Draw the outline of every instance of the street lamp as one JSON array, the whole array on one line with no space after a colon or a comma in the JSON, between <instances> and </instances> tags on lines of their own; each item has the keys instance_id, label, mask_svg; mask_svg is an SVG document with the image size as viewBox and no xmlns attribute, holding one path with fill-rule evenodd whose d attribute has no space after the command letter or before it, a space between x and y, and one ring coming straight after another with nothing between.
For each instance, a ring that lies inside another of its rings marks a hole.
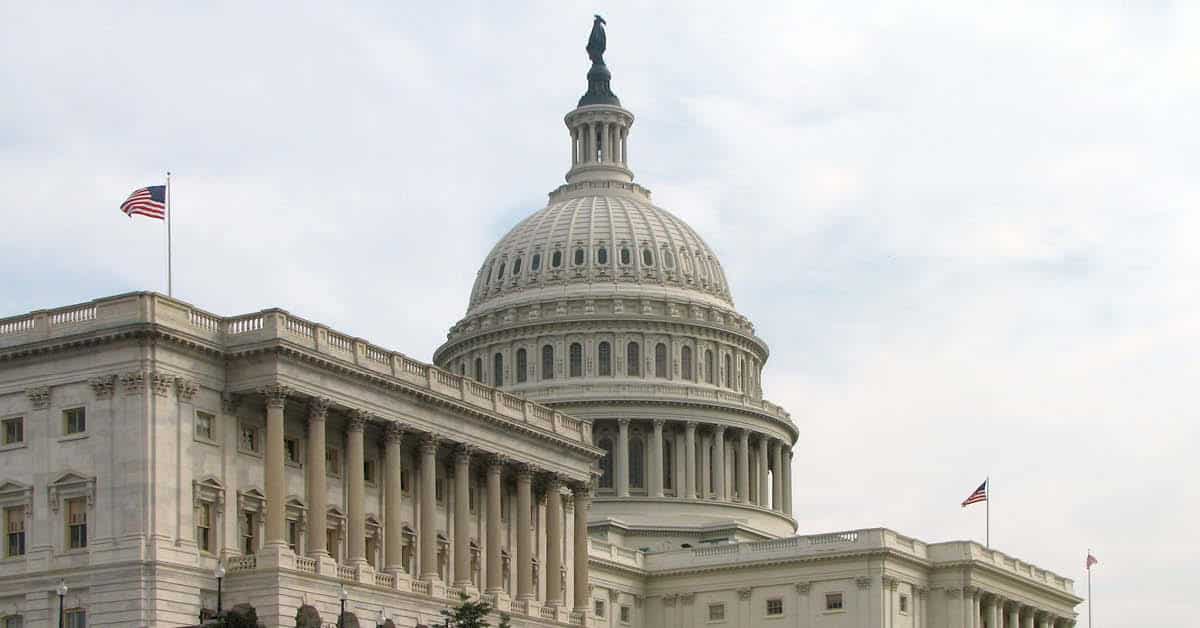
<instances>
[{"instance_id":1,"label":"street lamp","mask_svg":"<svg viewBox=\"0 0 1200 628\"><path fill-rule=\"evenodd\" d=\"M69 589L63 578L56 590L59 598L59 605L60 609L59 616L59 628L64 628L64 599Z\"/></svg>"},{"instance_id":2,"label":"street lamp","mask_svg":"<svg viewBox=\"0 0 1200 628\"><path fill-rule=\"evenodd\" d=\"M216 610L218 617L222 610L222 581L226 573L226 571L221 562L218 562L214 572L218 587L217 596L217 605Z\"/></svg>"},{"instance_id":3,"label":"street lamp","mask_svg":"<svg viewBox=\"0 0 1200 628\"><path fill-rule=\"evenodd\" d=\"M340 611L337 624L338 628L344 628L343 618L345 614L346 605L349 595L344 586L345 585L339 585L339 589Z\"/></svg>"},{"instance_id":4,"label":"street lamp","mask_svg":"<svg viewBox=\"0 0 1200 628\"><path fill-rule=\"evenodd\" d=\"M387 613L384 608L380 608L377 618L377 628L383 628L388 620L389 618Z\"/></svg>"}]
</instances>

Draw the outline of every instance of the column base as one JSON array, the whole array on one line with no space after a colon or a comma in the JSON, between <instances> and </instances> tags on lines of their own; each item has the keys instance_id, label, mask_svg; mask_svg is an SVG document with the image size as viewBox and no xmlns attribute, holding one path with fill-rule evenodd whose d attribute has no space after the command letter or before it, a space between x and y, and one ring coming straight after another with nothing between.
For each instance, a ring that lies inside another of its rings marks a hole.
<instances>
[{"instance_id":1,"label":"column base","mask_svg":"<svg viewBox=\"0 0 1200 628\"><path fill-rule=\"evenodd\" d=\"M487 591L484 595L490 597L493 608L500 612L509 612L511 609L511 603L512 601L509 595L501 589L499 590L495 590Z\"/></svg>"},{"instance_id":2,"label":"column base","mask_svg":"<svg viewBox=\"0 0 1200 628\"><path fill-rule=\"evenodd\" d=\"M271 543L260 548L256 555L257 568L262 569L282 569L295 570L295 554L286 543Z\"/></svg>"},{"instance_id":3,"label":"column base","mask_svg":"<svg viewBox=\"0 0 1200 628\"><path fill-rule=\"evenodd\" d=\"M333 577L337 577L337 562L327 553L322 553L313 557L317 562L317 571L319 575Z\"/></svg>"},{"instance_id":4,"label":"column base","mask_svg":"<svg viewBox=\"0 0 1200 628\"><path fill-rule=\"evenodd\" d=\"M376 570L366 561L361 559L349 563L354 568L355 574L355 581L375 585L374 575Z\"/></svg>"}]
</instances>

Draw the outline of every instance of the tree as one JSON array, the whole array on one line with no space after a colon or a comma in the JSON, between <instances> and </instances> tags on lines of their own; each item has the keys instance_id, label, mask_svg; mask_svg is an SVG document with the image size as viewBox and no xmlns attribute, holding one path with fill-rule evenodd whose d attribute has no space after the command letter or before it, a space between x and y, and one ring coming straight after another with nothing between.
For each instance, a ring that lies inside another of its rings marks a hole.
<instances>
[{"instance_id":1,"label":"tree","mask_svg":"<svg viewBox=\"0 0 1200 628\"><path fill-rule=\"evenodd\" d=\"M510 619L510 615L506 613L500 613L500 622L496 628L511 628Z\"/></svg>"},{"instance_id":2,"label":"tree","mask_svg":"<svg viewBox=\"0 0 1200 628\"><path fill-rule=\"evenodd\" d=\"M448 620L448 625L454 628L487 628L492 625L487 621L487 617L492 610L492 606L484 600L472 601L466 594L460 593L460 603L455 607L444 609L440 613ZM506 620L502 617L502 626L507 626Z\"/></svg>"}]
</instances>

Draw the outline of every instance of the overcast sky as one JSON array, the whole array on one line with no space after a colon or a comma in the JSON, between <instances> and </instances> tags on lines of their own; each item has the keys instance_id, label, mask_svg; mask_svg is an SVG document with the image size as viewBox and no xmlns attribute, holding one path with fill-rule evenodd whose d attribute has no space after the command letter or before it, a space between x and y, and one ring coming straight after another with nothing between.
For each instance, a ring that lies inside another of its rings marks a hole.
<instances>
[{"instance_id":1,"label":"overcast sky","mask_svg":"<svg viewBox=\"0 0 1200 628\"><path fill-rule=\"evenodd\" d=\"M1085 550L1095 551L1096 626L1181 625L1200 614L1196 578L1200 505L1196 392L1200 370L1200 214L1200 14L1192 3L1112 3L1111 9L973 8L974 3L839 9L827 6L604 2L613 89L637 118L628 143L632 168L657 202L691 223L720 255L739 307L773 349L764 381L767 397L787 407L801 428L795 467L796 509L802 533L884 525L925 540L984 539L984 508L958 504L986 476L993 478L992 544L1006 552L1072 578L1085 594ZM521 7L508 3L273 4L0 4L0 286L0 317L132 290L166 290L162 223L120 215L117 206L132 189L173 176L176 295L225 316L277 306L426 360L464 310L475 273L492 244L522 217L539 208L570 166L564 116L585 89L585 44L595 4L555 1Z\"/></svg>"}]
</instances>

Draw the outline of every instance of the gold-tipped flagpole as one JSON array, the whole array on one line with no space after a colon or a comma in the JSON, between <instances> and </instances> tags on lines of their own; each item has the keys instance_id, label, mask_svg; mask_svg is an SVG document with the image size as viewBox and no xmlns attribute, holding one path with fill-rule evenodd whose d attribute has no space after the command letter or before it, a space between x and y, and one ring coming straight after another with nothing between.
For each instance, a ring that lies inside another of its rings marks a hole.
<instances>
[{"instance_id":1,"label":"gold-tipped flagpole","mask_svg":"<svg viewBox=\"0 0 1200 628\"><path fill-rule=\"evenodd\" d=\"M172 212L171 204L170 171L167 171L166 176L165 200L166 210L168 262L168 296L173 298L173 279L172 256L172 238L171 225L173 210Z\"/></svg>"}]
</instances>

